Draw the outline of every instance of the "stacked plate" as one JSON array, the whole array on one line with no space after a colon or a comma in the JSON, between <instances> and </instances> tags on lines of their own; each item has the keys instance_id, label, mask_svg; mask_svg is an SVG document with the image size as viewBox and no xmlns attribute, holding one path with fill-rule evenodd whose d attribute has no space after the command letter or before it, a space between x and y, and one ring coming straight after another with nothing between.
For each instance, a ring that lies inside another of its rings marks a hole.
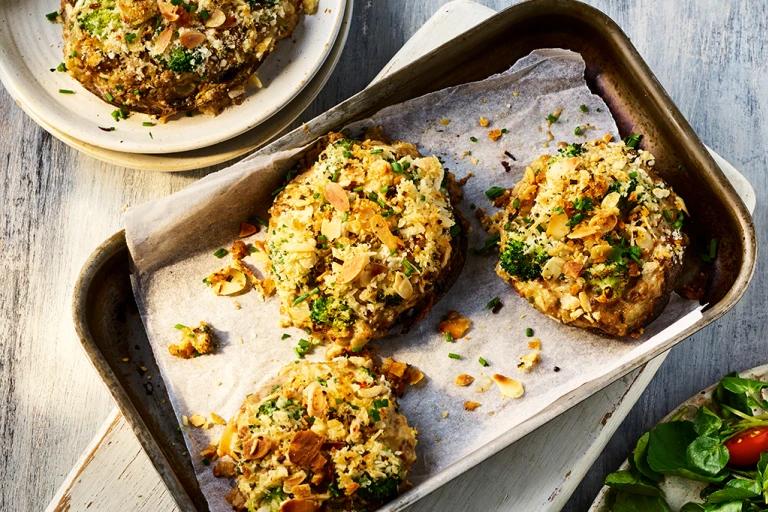
<instances>
[{"instance_id":1,"label":"stacked plate","mask_svg":"<svg viewBox=\"0 0 768 512\"><path fill-rule=\"evenodd\" d=\"M249 87L244 104L228 108L215 117L198 114L192 117L179 117L163 125L140 113L116 123L111 114L114 108L86 90L67 73L55 71L63 57L62 26L46 20L46 14L60 8L57 0L3 0L0 4L0 79L20 107L43 128L68 145L106 162L132 168L170 172L200 168L224 162L254 150L274 137L296 119L319 93L337 64L345 43L351 19L353 0L319 0L317 12L302 18L292 38L281 41L275 52L268 56L258 73L263 88ZM74 91L74 94L60 94L60 90ZM155 126L144 126L151 121Z\"/></svg>"}]
</instances>

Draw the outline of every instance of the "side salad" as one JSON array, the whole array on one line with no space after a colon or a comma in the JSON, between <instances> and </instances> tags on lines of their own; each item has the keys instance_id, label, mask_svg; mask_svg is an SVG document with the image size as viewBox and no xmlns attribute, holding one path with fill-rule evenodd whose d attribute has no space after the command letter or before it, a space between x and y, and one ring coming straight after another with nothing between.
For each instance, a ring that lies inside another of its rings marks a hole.
<instances>
[{"instance_id":1,"label":"side salad","mask_svg":"<svg viewBox=\"0 0 768 512\"><path fill-rule=\"evenodd\" d=\"M696 412L693 421L684 418L690 412L686 406L669 421L658 425L641 437L628 460L630 468L612 473L606 477L605 484L610 487L609 504L613 512L672 512L660 486L668 476L707 483L700 494L701 501L685 503L679 512L739 512L768 511L768 402L762 397L762 390L768 387L768 383L739 377L738 373L731 373L722 379L713 393L711 403L701 406Z\"/></svg>"}]
</instances>

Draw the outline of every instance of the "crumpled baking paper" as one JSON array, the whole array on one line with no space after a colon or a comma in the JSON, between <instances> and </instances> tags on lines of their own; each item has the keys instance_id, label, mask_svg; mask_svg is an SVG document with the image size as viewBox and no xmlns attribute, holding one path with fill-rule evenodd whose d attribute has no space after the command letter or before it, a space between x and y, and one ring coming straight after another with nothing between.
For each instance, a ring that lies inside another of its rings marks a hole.
<instances>
[{"instance_id":1,"label":"crumpled baking paper","mask_svg":"<svg viewBox=\"0 0 768 512\"><path fill-rule=\"evenodd\" d=\"M560 324L540 314L495 274L496 252L478 256L470 251L465 268L455 285L424 320L405 336L396 331L377 341L380 355L412 364L425 373L425 382L408 390L400 402L402 412L419 431L418 458L409 480L421 483L551 405L554 401L588 382L597 380L701 318L700 305L674 296L663 314L637 339L612 339ZM216 297L201 279L228 264L229 256L219 260L211 254L220 247L229 248L237 235L240 223L253 213L265 217L272 200L271 192L281 185L285 174L304 149L256 156L203 179L174 195L129 209L126 218L126 234L134 265L133 285L144 323L177 417L214 412L228 420L246 397L296 357L292 349L306 333L293 328L279 328L279 301L275 296L263 301L255 289L236 297ZM382 126L389 137L415 143L423 155L438 155L458 179L473 173L464 187L464 200L459 207L472 224L470 248L481 248L487 238L473 214L473 208L494 209L483 192L492 186L511 187L520 179L526 164L544 152L556 153L558 141L575 142L619 133L605 103L588 89L583 77L585 66L579 54L564 50L538 50L516 63L509 71L477 82L443 90L389 108L348 128L351 135L359 135L363 126ZM219 437L224 426L214 425L209 429L183 428L183 433L203 491L213 512L231 510L224 498L231 486L230 482L212 477L211 468L203 465L198 452ZM210 323L220 344L215 354L184 360L169 355L168 346L180 339L174 324L195 325L202 320ZM454 309L473 322L466 337L449 344L436 328L442 316ZM525 330L530 327L541 341L541 363L527 374L517 369L519 358L529 352ZM496 372L523 382L526 394L520 399L503 398L488 377ZM474 385L458 388L453 379L462 372L476 377ZM485 305L496 296L505 306L495 315ZM464 411L463 401L477 401L482 405L473 412ZM317 347L308 359L323 360L325 347ZM487 132L503 128L502 138L493 142ZM559 119L549 127L546 118L561 109ZM485 368L478 361L481 356L490 364ZM461 360L449 358L448 353L460 354ZM481 126L480 117L488 119L488 127ZM573 134L578 125L586 135ZM263 278L263 265L254 264Z\"/></svg>"}]
</instances>

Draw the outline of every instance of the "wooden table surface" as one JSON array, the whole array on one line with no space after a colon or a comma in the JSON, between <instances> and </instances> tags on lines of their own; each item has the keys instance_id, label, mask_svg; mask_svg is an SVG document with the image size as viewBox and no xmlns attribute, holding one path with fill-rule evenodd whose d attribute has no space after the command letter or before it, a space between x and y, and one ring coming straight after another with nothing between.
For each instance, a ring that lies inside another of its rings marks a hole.
<instances>
[{"instance_id":1,"label":"wooden table surface","mask_svg":"<svg viewBox=\"0 0 768 512\"><path fill-rule=\"evenodd\" d=\"M96 245L123 226L123 207L170 194L217 168L177 174L163 174L130 170L101 163L63 145L27 118L0 86L0 308L0 438L4 447L0 475L0 510L42 510L114 406L106 390L82 352L72 326L70 310L71 290L81 265ZM756 226L761 247L768 234L768 224L759 206L768 187L768 84L761 75L768 61L768 11L763 0L592 0L588 1L608 14L625 30L703 141L736 166L752 183L758 195ZM760 262L752 285L742 301L725 318L677 346L570 501L565 510L586 511L606 475L622 461L639 436L678 403L727 373L767 362L768 314L765 304L768 270ZM325 89L301 119L311 118L365 87L399 48L445 0L358 0L347 46L338 67ZM511 3L503 0L479 1L498 10Z\"/></svg>"}]
</instances>

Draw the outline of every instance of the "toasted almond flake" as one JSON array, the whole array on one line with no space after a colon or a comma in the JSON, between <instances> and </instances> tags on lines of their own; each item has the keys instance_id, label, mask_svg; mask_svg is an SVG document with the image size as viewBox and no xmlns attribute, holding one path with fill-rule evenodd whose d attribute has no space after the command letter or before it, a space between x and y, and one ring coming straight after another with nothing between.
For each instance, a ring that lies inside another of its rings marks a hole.
<instances>
[{"instance_id":1,"label":"toasted almond flake","mask_svg":"<svg viewBox=\"0 0 768 512\"><path fill-rule=\"evenodd\" d=\"M550 219L547 229L546 234L551 237L560 240L568 234L570 230L568 226L568 217L566 213L553 215Z\"/></svg>"},{"instance_id":2,"label":"toasted almond flake","mask_svg":"<svg viewBox=\"0 0 768 512\"><path fill-rule=\"evenodd\" d=\"M465 401L464 404L464 409L468 411L473 411L478 408L481 404L477 402L469 401Z\"/></svg>"},{"instance_id":3,"label":"toasted almond flake","mask_svg":"<svg viewBox=\"0 0 768 512\"><path fill-rule=\"evenodd\" d=\"M206 418L198 414L194 414L193 416L189 417L189 423L198 428L202 426L206 423Z\"/></svg>"},{"instance_id":4,"label":"toasted almond flake","mask_svg":"<svg viewBox=\"0 0 768 512\"><path fill-rule=\"evenodd\" d=\"M484 117L480 117L479 122L480 126L483 127L488 127L489 125L489 120Z\"/></svg>"},{"instance_id":5,"label":"toasted almond flake","mask_svg":"<svg viewBox=\"0 0 768 512\"><path fill-rule=\"evenodd\" d=\"M164 19L170 22L174 22L179 19L179 15L177 9L177 7L168 2L162 1L158 1L157 5Z\"/></svg>"},{"instance_id":6,"label":"toasted almond flake","mask_svg":"<svg viewBox=\"0 0 768 512\"><path fill-rule=\"evenodd\" d=\"M528 371L538 364L541 360L539 353L536 349L528 354L520 358L521 363L518 365L518 369L522 371Z\"/></svg>"},{"instance_id":7,"label":"toasted almond flake","mask_svg":"<svg viewBox=\"0 0 768 512\"><path fill-rule=\"evenodd\" d=\"M347 212L349 209L349 199L346 190L337 183L333 182L329 182L325 187L324 194L325 192L325 197L339 212Z\"/></svg>"},{"instance_id":8,"label":"toasted almond flake","mask_svg":"<svg viewBox=\"0 0 768 512\"><path fill-rule=\"evenodd\" d=\"M529 341L527 346L531 349L540 350L541 348L541 342L539 338L535 338L533 341Z\"/></svg>"},{"instance_id":9,"label":"toasted almond flake","mask_svg":"<svg viewBox=\"0 0 768 512\"><path fill-rule=\"evenodd\" d=\"M486 376L482 376L479 381L478 387L476 388L476 392L479 393L483 393L487 391L493 385L493 381L488 377Z\"/></svg>"},{"instance_id":10,"label":"toasted almond flake","mask_svg":"<svg viewBox=\"0 0 768 512\"><path fill-rule=\"evenodd\" d=\"M211 462L215 461L218 458L216 445L210 444L204 448L200 453L201 457L206 459Z\"/></svg>"},{"instance_id":11,"label":"toasted almond flake","mask_svg":"<svg viewBox=\"0 0 768 512\"><path fill-rule=\"evenodd\" d=\"M187 49L193 49L198 46L206 40L206 36L200 32L194 31L186 31L180 35L179 40L182 46L183 46Z\"/></svg>"},{"instance_id":12,"label":"toasted almond flake","mask_svg":"<svg viewBox=\"0 0 768 512\"><path fill-rule=\"evenodd\" d=\"M209 28L217 28L222 26L226 22L227 18L226 14L222 10L217 8L211 14L209 19L205 22L205 26Z\"/></svg>"},{"instance_id":13,"label":"toasted almond flake","mask_svg":"<svg viewBox=\"0 0 768 512\"><path fill-rule=\"evenodd\" d=\"M155 43L155 52L159 54L163 54L171 42L174 31L174 27L172 25L168 25L162 32L158 37ZM167 117L163 117L158 120L163 124L167 121Z\"/></svg>"},{"instance_id":14,"label":"toasted almond flake","mask_svg":"<svg viewBox=\"0 0 768 512\"><path fill-rule=\"evenodd\" d=\"M207 279L211 284L211 288L215 294L220 296L225 295L232 295L240 292L246 287L247 281L246 275L241 271L229 266L208 276Z\"/></svg>"},{"instance_id":15,"label":"toasted almond flake","mask_svg":"<svg viewBox=\"0 0 768 512\"><path fill-rule=\"evenodd\" d=\"M247 441L243 444L244 455L247 460L257 460L266 456L272 448L272 441L270 437L265 435L260 435Z\"/></svg>"},{"instance_id":16,"label":"toasted almond flake","mask_svg":"<svg viewBox=\"0 0 768 512\"><path fill-rule=\"evenodd\" d=\"M321 415L325 410L327 406L327 401L321 385L319 382L313 382L306 387L304 391L307 401L306 409L309 416L314 417Z\"/></svg>"},{"instance_id":17,"label":"toasted almond flake","mask_svg":"<svg viewBox=\"0 0 768 512\"><path fill-rule=\"evenodd\" d=\"M407 300L411 298L413 294L414 290L409 278L401 272L397 272L395 275L394 285L393 286L395 290L403 299Z\"/></svg>"},{"instance_id":18,"label":"toasted almond flake","mask_svg":"<svg viewBox=\"0 0 768 512\"><path fill-rule=\"evenodd\" d=\"M463 387L468 386L475 380L471 375L465 374L461 374L456 377L455 381L456 385L461 386Z\"/></svg>"},{"instance_id":19,"label":"toasted almond flake","mask_svg":"<svg viewBox=\"0 0 768 512\"><path fill-rule=\"evenodd\" d=\"M342 232L342 222L340 218L335 218L330 220L326 219L323 220L321 226L321 234L327 237L328 241L333 241L340 237Z\"/></svg>"},{"instance_id":20,"label":"toasted almond flake","mask_svg":"<svg viewBox=\"0 0 768 512\"><path fill-rule=\"evenodd\" d=\"M226 424L226 420L225 420L220 416L213 412L211 412L210 415L211 420L215 423L220 425L224 425Z\"/></svg>"},{"instance_id":21,"label":"toasted almond flake","mask_svg":"<svg viewBox=\"0 0 768 512\"><path fill-rule=\"evenodd\" d=\"M240 230L238 236L240 238L248 237L258 232L259 228L252 224L243 222L240 226Z\"/></svg>"},{"instance_id":22,"label":"toasted almond flake","mask_svg":"<svg viewBox=\"0 0 768 512\"><path fill-rule=\"evenodd\" d=\"M371 229L380 240L380 241L386 245L389 250L392 250L404 246L404 243L397 237L392 234L386 221L380 214L376 214L371 217L370 222Z\"/></svg>"},{"instance_id":23,"label":"toasted almond flake","mask_svg":"<svg viewBox=\"0 0 768 512\"><path fill-rule=\"evenodd\" d=\"M522 383L518 381L499 374L495 374L491 377L497 385L503 396L511 398L520 398L524 393L524 387Z\"/></svg>"},{"instance_id":24,"label":"toasted almond flake","mask_svg":"<svg viewBox=\"0 0 768 512\"><path fill-rule=\"evenodd\" d=\"M463 337L469 329L471 325L471 321L467 318L462 317L457 311L453 310L448 313L447 318L438 325L438 330L442 333L450 332L453 339L459 339Z\"/></svg>"},{"instance_id":25,"label":"toasted almond flake","mask_svg":"<svg viewBox=\"0 0 768 512\"><path fill-rule=\"evenodd\" d=\"M363 398L373 398L380 395L384 388L381 384L376 386L373 386L369 388L362 388L357 391L357 395Z\"/></svg>"},{"instance_id":26,"label":"toasted almond flake","mask_svg":"<svg viewBox=\"0 0 768 512\"><path fill-rule=\"evenodd\" d=\"M542 268L542 277L546 280L557 279L562 274L563 268L565 262L559 257L551 257L547 262Z\"/></svg>"},{"instance_id":27,"label":"toasted almond flake","mask_svg":"<svg viewBox=\"0 0 768 512\"><path fill-rule=\"evenodd\" d=\"M219 457L223 457L229 455L233 437L236 435L237 427L235 423L234 419L230 419L219 441L218 446L217 453Z\"/></svg>"},{"instance_id":28,"label":"toasted almond flake","mask_svg":"<svg viewBox=\"0 0 768 512\"><path fill-rule=\"evenodd\" d=\"M370 257L366 254L362 254L353 257L345 261L339 275L339 282L342 284L350 283L356 279L368 264Z\"/></svg>"},{"instance_id":29,"label":"toasted almond flake","mask_svg":"<svg viewBox=\"0 0 768 512\"><path fill-rule=\"evenodd\" d=\"M303 242L289 242L282 245L282 249L288 252L315 252L315 246L311 244Z\"/></svg>"},{"instance_id":30,"label":"toasted almond flake","mask_svg":"<svg viewBox=\"0 0 768 512\"><path fill-rule=\"evenodd\" d=\"M502 133L501 129L495 129L488 132L488 135L491 141L497 141L502 137Z\"/></svg>"},{"instance_id":31,"label":"toasted almond flake","mask_svg":"<svg viewBox=\"0 0 768 512\"><path fill-rule=\"evenodd\" d=\"M186 415L182 415L182 425L186 427L187 426L189 425L189 420L187 416Z\"/></svg>"}]
</instances>

